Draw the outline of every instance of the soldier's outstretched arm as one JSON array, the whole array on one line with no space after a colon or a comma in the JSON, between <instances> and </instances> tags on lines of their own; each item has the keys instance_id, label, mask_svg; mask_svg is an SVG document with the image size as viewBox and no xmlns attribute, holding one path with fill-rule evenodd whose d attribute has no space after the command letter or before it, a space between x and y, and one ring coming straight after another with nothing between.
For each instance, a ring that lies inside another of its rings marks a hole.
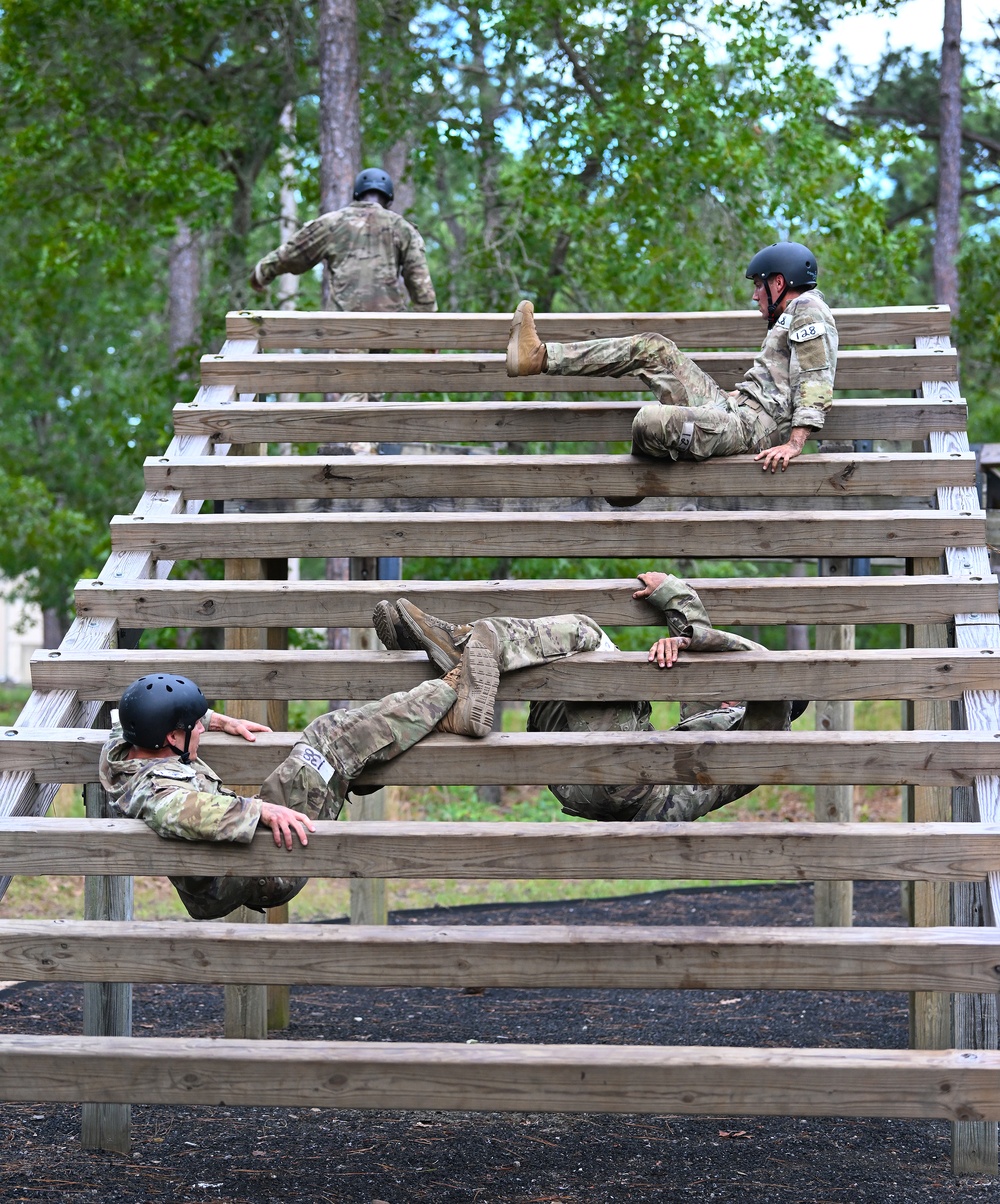
<instances>
[{"instance_id":1,"label":"soldier's outstretched arm","mask_svg":"<svg viewBox=\"0 0 1000 1204\"><path fill-rule=\"evenodd\" d=\"M687 636L689 650L699 652L716 652L764 650L762 645L735 634L715 629L698 594L689 584L676 576L655 571L638 574L643 586L633 592L633 598L647 600L663 614L670 636Z\"/></svg>"},{"instance_id":2,"label":"soldier's outstretched arm","mask_svg":"<svg viewBox=\"0 0 1000 1204\"><path fill-rule=\"evenodd\" d=\"M312 268L322 260L329 245L331 226L328 214L306 224L286 242L260 260L255 267L250 279L251 287L260 292L279 275L287 273L300 275Z\"/></svg>"}]
</instances>

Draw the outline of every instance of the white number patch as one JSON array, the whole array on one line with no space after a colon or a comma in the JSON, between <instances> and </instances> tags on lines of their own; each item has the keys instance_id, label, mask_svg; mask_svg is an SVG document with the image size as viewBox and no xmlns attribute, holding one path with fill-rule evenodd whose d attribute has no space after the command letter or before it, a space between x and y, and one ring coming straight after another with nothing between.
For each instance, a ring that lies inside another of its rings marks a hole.
<instances>
[{"instance_id":1,"label":"white number patch","mask_svg":"<svg viewBox=\"0 0 1000 1204\"><path fill-rule=\"evenodd\" d=\"M790 318L787 313L783 313L774 323L774 327L778 329L786 329L790 324Z\"/></svg>"},{"instance_id":2,"label":"white number patch","mask_svg":"<svg viewBox=\"0 0 1000 1204\"><path fill-rule=\"evenodd\" d=\"M825 333L825 324L821 322L809 324L798 328L789 332L789 339L796 343L801 343L810 341L821 336Z\"/></svg>"},{"instance_id":3,"label":"white number patch","mask_svg":"<svg viewBox=\"0 0 1000 1204\"><path fill-rule=\"evenodd\" d=\"M334 773L334 768L322 755L319 751L309 746L300 750L300 758L319 775L324 785L328 784Z\"/></svg>"}]
</instances>

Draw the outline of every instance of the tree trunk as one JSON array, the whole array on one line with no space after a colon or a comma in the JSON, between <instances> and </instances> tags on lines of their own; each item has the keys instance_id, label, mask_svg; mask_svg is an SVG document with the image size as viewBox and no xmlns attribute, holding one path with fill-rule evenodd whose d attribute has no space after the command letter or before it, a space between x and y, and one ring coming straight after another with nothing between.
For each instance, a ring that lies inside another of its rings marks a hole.
<instances>
[{"instance_id":1,"label":"tree trunk","mask_svg":"<svg viewBox=\"0 0 1000 1204\"><path fill-rule=\"evenodd\" d=\"M351 199L354 178L360 166L361 154L357 12L356 0L320 0L318 28L320 88L320 210L326 212L342 207Z\"/></svg>"},{"instance_id":2,"label":"tree trunk","mask_svg":"<svg viewBox=\"0 0 1000 1204\"><path fill-rule=\"evenodd\" d=\"M938 181L938 196L933 264L936 302L951 306L953 321L959 314L959 295L957 262L960 228L961 176L962 63L961 46L961 0L945 0L943 34L940 74L940 127Z\"/></svg>"},{"instance_id":3,"label":"tree trunk","mask_svg":"<svg viewBox=\"0 0 1000 1204\"><path fill-rule=\"evenodd\" d=\"M395 211L404 216L413 208L415 200L415 189L409 175L409 158L412 148L412 142L405 137L397 140L383 153L383 167L393 179L395 197L392 207Z\"/></svg>"},{"instance_id":4,"label":"tree trunk","mask_svg":"<svg viewBox=\"0 0 1000 1204\"><path fill-rule=\"evenodd\" d=\"M183 219L178 219L169 254L168 304L169 326L169 348L172 360L176 361L181 350L197 346L200 321L198 304L201 280L201 264L199 239Z\"/></svg>"}]
</instances>

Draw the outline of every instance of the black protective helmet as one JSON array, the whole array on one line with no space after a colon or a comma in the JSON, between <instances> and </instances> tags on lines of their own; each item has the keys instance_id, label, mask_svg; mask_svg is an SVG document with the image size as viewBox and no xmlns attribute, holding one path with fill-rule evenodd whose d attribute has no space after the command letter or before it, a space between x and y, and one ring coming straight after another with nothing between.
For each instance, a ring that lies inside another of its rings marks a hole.
<instances>
[{"instance_id":1,"label":"black protective helmet","mask_svg":"<svg viewBox=\"0 0 1000 1204\"><path fill-rule=\"evenodd\" d=\"M391 202L394 197L394 188L392 179L388 173L381 169L375 168L369 168L361 171L357 176L354 184L353 199L356 200L366 193L374 191L382 194Z\"/></svg>"},{"instance_id":2,"label":"black protective helmet","mask_svg":"<svg viewBox=\"0 0 1000 1204\"><path fill-rule=\"evenodd\" d=\"M182 758L187 761L190 733L209 708L207 701L199 687L189 679L171 674L149 674L130 684L122 695L119 706L119 715L124 737L129 743L145 749L158 749L164 747L167 735L174 730L183 730L187 734Z\"/></svg>"},{"instance_id":3,"label":"black protective helmet","mask_svg":"<svg viewBox=\"0 0 1000 1204\"><path fill-rule=\"evenodd\" d=\"M781 272L789 288L810 289L817 286L818 265L816 258L810 250L802 244L794 242L777 242L766 247L755 254L746 270L746 279L752 279L758 276L768 277Z\"/></svg>"},{"instance_id":4,"label":"black protective helmet","mask_svg":"<svg viewBox=\"0 0 1000 1204\"><path fill-rule=\"evenodd\" d=\"M818 266L816 258L809 249L802 244L793 242L778 242L764 248L755 254L746 270L746 278L764 277L768 300L768 328L772 327L777 319L777 309L789 288L804 290L815 288L817 284ZM771 296L770 278L777 273L782 274L785 284L778 296Z\"/></svg>"}]
</instances>

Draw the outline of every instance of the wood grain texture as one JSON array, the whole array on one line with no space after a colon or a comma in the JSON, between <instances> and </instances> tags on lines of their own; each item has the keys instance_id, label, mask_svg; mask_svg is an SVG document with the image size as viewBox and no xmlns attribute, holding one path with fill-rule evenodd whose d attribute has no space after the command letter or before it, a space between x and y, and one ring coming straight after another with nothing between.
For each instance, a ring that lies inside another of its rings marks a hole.
<instances>
[{"instance_id":1,"label":"wood grain texture","mask_svg":"<svg viewBox=\"0 0 1000 1204\"><path fill-rule=\"evenodd\" d=\"M609 878L679 880L976 880L994 866L1000 856L1000 825L963 824L916 825L896 823L843 824L739 822L720 824L652 823L463 823L390 821L318 822L307 847L276 848L269 832L259 833L249 845L160 839L140 821L12 818L0 822L0 870L5 873L66 875L87 871L120 874L280 874L316 877L451 878L462 879Z\"/></svg>"},{"instance_id":2,"label":"wood grain texture","mask_svg":"<svg viewBox=\"0 0 1000 1204\"><path fill-rule=\"evenodd\" d=\"M201 379L203 386L230 386L242 393L388 392L517 393L644 392L647 387L636 377L591 377L547 375L511 379L507 376L503 354L329 354L320 352L305 355L276 353L250 356L206 355L201 358ZM952 349L937 348L923 351L909 349L844 351L838 355L835 386L841 390L901 390L917 388L927 378L950 380L957 379L957 353ZM697 352L690 357L724 389L732 389L753 366L754 354L746 352Z\"/></svg>"},{"instance_id":3,"label":"wood grain texture","mask_svg":"<svg viewBox=\"0 0 1000 1204\"><path fill-rule=\"evenodd\" d=\"M1000 932L980 928L865 928L843 931L776 927L531 925L527 926L374 925L324 926L305 924L247 926L229 922L191 924L185 921L123 923L0 919L0 965L3 975L29 981L243 984L252 976L255 982L378 987L582 987L636 989L878 990L995 991L1000 985Z\"/></svg>"},{"instance_id":4,"label":"wood grain texture","mask_svg":"<svg viewBox=\"0 0 1000 1204\"><path fill-rule=\"evenodd\" d=\"M659 461L612 455L400 456L203 457L181 460L153 456L144 461L146 487L179 489L185 497L307 499L332 498L438 498L445 487L450 498L590 496L594 497L639 495L648 497L775 496L839 498L872 495L904 497L929 494L939 486L971 486L975 480L975 455L970 453L941 456L905 453L839 453L804 455L784 473L764 473L752 456L735 456L698 463Z\"/></svg>"},{"instance_id":5,"label":"wood grain texture","mask_svg":"<svg viewBox=\"0 0 1000 1204\"><path fill-rule=\"evenodd\" d=\"M497 697L502 700L564 699L573 701L705 699L715 701L801 697L837 699L953 698L968 690L988 689L995 682L999 655L995 650L901 650L813 651L685 654L666 672L649 663L644 652L585 653L502 676ZM423 653L310 650L271 651L141 650L106 653L53 653L43 650L31 657L32 681L37 689L57 689L72 682L82 698L117 699L128 684L149 672L179 672L196 680L209 698L320 699L331 696L362 700L413 687L438 673Z\"/></svg>"},{"instance_id":6,"label":"wood grain texture","mask_svg":"<svg viewBox=\"0 0 1000 1204\"><path fill-rule=\"evenodd\" d=\"M855 782L896 784L915 783L966 785L996 765L998 735L994 733L970 732L927 733L885 732L818 733L805 731L785 734L744 732L709 734L674 732L582 734L501 733L476 742L461 737L433 735L391 762L361 775L358 781L405 785L450 784L539 784L551 779L553 765L560 765L576 782L607 784L622 782L704 782L798 784ZM86 729L0 729L0 769L32 774L38 782L95 781L103 733ZM203 739L203 756L228 783L248 773L260 781L290 752L297 733L279 732L259 736L253 744L212 734Z\"/></svg>"},{"instance_id":7,"label":"wood grain texture","mask_svg":"<svg viewBox=\"0 0 1000 1204\"><path fill-rule=\"evenodd\" d=\"M744 1115L748 1114L922 1117L969 1121L1000 1117L1000 1056L997 1052L616 1046L565 1046L223 1041L193 1038L86 1038L6 1035L0 1038L0 1098L18 1101L75 1101L304 1106L349 1108Z\"/></svg>"},{"instance_id":8,"label":"wood grain texture","mask_svg":"<svg viewBox=\"0 0 1000 1204\"><path fill-rule=\"evenodd\" d=\"M426 611L460 622L505 615L528 617L583 612L602 624L621 626L660 626L663 618L653 606L631 599L636 583L632 578L598 581L561 579L448 582L409 580L392 586L381 582L202 582L179 580L118 584L92 580L78 583L75 598L80 617L117 617L123 625L150 628L177 626L206 627L265 625L278 617L289 626L370 626L373 607L389 593L408 597ZM992 573L983 579L950 577L912 579L884 576L834 579L750 578L690 578L710 614L718 624L936 622L951 620L957 614L985 610L996 604L998 584Z\"/></svg>"},{"instance_id":9,"label":"wood grain texture","mask_svg":"<svg viewBox=\"0 0 1000 1204\"><path fill-rule=\"evenodd\" d=\"M480 555L556 557L798 556L827 555L938 555L948 546L982 543L985 538L984 516L960 512L918 512L902 510L840 512L787 510L771 512L723 511L617 514L542 512L519 515L516 522L503 513L450 514L233 514L167 517L150 520L118 515L111 520L112 546L119 551L143 550L157 557L176 559L295 556L471 556Z\"/></svg>"},{"instance_id":10,"label":"wood grain texture","mask_svg":"<svg viewBox=\"0 0 1000 1204\"><path fill-rule=\"evenodd\" d=\"M545 402L421 402L416 410L412 404L346 405L310 402L276 403L241 401L222 405L197 402L174 406L173 420L176 432L206 435L224 442L238 443L253 440L299 443L363 440L451 442L508 440L629 441L632 420L640 405L638 401ZM965 430L968 409L962 400L863 399L835 400L823 428L826 439L863 438L894 440L926 439L930 431Z\"/></svg>"},{"instance_id":11,"label":"wood grain texture","mask_svg":"<svg viewBox=\"0 0 1000 1204\"><path fill-rule=\"evenodd\" d=\"M307 349L369 347L484 350L500 351L506 349L511 313L362 313L244 310L227 313L226 324L228 338L258 339L264 348L298 348ZM537 313L536 324L543 340L566 341L627 336L646 332L661 333L688 349L728 346L759 347L764 334L764 324L755 310L673 313ZM950 316L947 307L937 306L834 308L841 346L879 344L912 346L916 335L948 335Z\"/></svg>"}]
</instances>

